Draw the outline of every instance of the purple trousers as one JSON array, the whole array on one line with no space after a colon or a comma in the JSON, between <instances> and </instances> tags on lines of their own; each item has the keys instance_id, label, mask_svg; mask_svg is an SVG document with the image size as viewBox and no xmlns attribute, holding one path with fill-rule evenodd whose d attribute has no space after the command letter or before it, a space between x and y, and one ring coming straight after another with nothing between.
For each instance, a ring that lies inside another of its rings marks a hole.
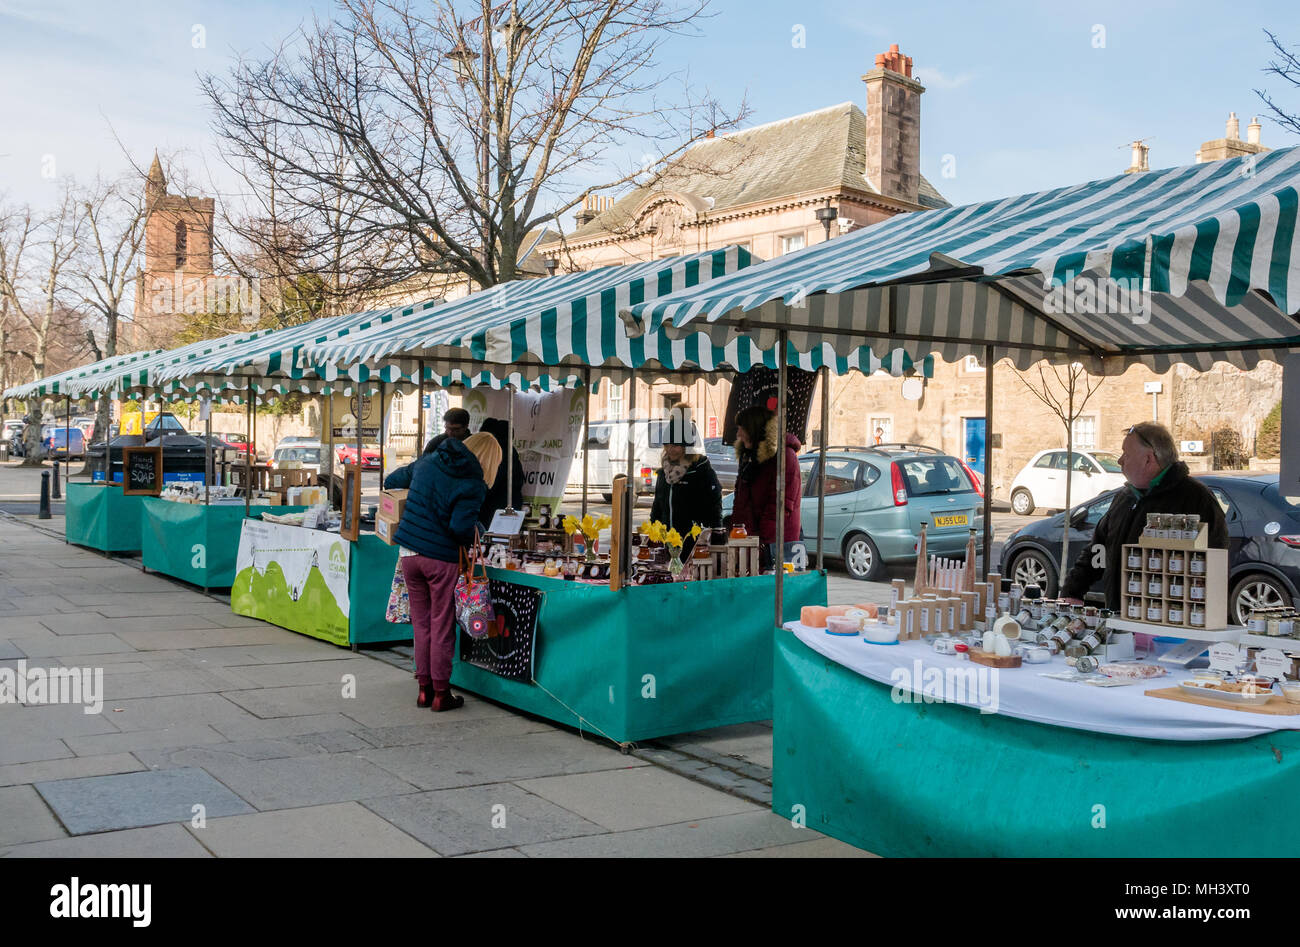
<instances>
[{"instance_id":1,"label":"purple trousers","mask_svg":"<svg viewBox=\"0 0 1300 947\"><path fill-rule=\"evenodd\" d=\"M435 690L449 690L455 643L455 620L454 595L459 575L459 565L419 555L403 556L400 561L408 593L414 642L414 654L417 680L423 685L431 684Z\"/></svg>"}]
</instances>

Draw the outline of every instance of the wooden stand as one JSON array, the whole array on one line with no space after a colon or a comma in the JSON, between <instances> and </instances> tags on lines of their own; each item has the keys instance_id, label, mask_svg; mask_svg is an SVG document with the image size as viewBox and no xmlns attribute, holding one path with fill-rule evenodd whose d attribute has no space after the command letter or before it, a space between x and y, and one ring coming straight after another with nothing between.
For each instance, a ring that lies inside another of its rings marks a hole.
<instances>
[{"instance_id":1,"label":"wooden stand","mask_svg":"<svg viewBox=\"0 0 1300 947\"><path fill-rule=\"evenodd\" d=\"M740 539L729 539L726 551L726 577L730 578L756 576L760 574L760 537L751 536Z\"/></svg>"},{"instance_id":2,"label":"wooden stand","mask_svg":"<svg viewBox=\"0 0 1300 947\"><path fill-rule=\"evenodd\" d=\"M1183 546L1164 546L1170 542L1189 542L1193 541L1158 540L1161 545L1125 545L1122 552L1121 617L1127 620L1187 629L1192 632L1228 628L1228 551L1221 549L1189 549ZM1194 603L1204 606L1205 624L1192 625L1190 608ZM1182 567L1175 572L1168 567L1172 550L1182 553ZM1193 579L1203 579L1204 597L1192 598ZM1193 557L1204 559L1204 572L1192 573ZM1136 554L1140 559L1138 567L1129 566L1129 557ZM1182 615L1176 620L1170 618L1171 605ZM1159 568L1152 568L1151 556L1159 557ZM1159 583L1159 592L1152 592L1152 582ZM1175 583L1180 590L1178 595L1170 594ZM1159 609L1159 616L1153 616L1152 609ZM1129 590L1135 581L1137 592ZM1202 524L1202 540L1205 535L1205 524ZM1132 614L1135 605L1139 614Z\"/></svg>"},{"instance_id":3,"label":"wooden stand","mask_svg":"<svg viewBox=\"0 0 1300 947\"><path fill-rule=\"evenodd\" d=\"M1000 656L978 649L971 649L969 653L970 662L996 668L1017 668L1022 666L1022 659L1020 655Z\"/></svg>"}]
</instances>

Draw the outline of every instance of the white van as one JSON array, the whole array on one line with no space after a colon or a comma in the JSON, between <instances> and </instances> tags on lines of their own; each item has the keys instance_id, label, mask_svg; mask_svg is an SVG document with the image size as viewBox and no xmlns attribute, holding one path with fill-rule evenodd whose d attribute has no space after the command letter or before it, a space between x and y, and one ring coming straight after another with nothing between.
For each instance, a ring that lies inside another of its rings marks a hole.
<instances>
[{"instance_id":1,"label":"white van","mask_svg":"<svg viewBox=\"0 0 1300 947\"><path fill-rule=\"evenodd\" d=\"M607 502L612 500L612 477L627 473L627 448L629 421L591 421L586 444L580 443L571 468L568 483L569 489L581 492L583 480L583 455L588 457L588 479L589 489L600 494ZM658 472L661 465L662 439L668 423L666 419L640 419L630 423L634 432L633 478L638 495L653 493ZM702 443L698 430L692 422L693 435L697 443Z\"/></svg>"}]
</instances>

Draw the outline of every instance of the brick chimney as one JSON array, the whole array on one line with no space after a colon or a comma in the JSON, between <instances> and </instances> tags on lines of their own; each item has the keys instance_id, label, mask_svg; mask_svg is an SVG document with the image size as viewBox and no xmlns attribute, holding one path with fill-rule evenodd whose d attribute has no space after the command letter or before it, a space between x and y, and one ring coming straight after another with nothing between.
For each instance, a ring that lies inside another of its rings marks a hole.
<instances>
[{"instance_id":1,"label":"brick chimney","mask_svg":"<svg viewBox=\"0 0 1300 947\"><path fill-rule=\"evenodd\" d=\"M874 69L862 77L867 88L865 152L866 156L865 176L869 185L882 195L915 205L918 201L920 178L920 96L926 91L912 76L912 59L901 54L898 44L892 44L888 51L876 56Z\"/></svg>"},{"instance_id":2,"label":"brick chimney","mask_svg":"<svg viewBox=\"0 0 1300 947\"><path fill-rule=\"evenodd\" d=\"M577 226L581 227L593 220L602 213L612 208L614 201L612 197L589 196L585 199L583 209L574 215Z\"/></svg>"}]
</instances>

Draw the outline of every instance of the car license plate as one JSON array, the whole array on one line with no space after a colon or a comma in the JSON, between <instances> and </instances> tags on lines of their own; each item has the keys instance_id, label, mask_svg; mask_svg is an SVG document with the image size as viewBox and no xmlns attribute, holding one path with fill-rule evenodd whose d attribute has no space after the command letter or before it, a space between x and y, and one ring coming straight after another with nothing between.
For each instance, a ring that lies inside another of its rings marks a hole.
<instances>
[{"instance_id":1,"label":"car license plate","mask_svg":"<svg viewBox=\"0 0 1300 947\"><path fill-rule=\"evenodd\" d=\"M968 525L968 516L964 514L959 515L939 516L935 516L935 527L947 527L964 526Z\"/></svg>"}]
</instances>

